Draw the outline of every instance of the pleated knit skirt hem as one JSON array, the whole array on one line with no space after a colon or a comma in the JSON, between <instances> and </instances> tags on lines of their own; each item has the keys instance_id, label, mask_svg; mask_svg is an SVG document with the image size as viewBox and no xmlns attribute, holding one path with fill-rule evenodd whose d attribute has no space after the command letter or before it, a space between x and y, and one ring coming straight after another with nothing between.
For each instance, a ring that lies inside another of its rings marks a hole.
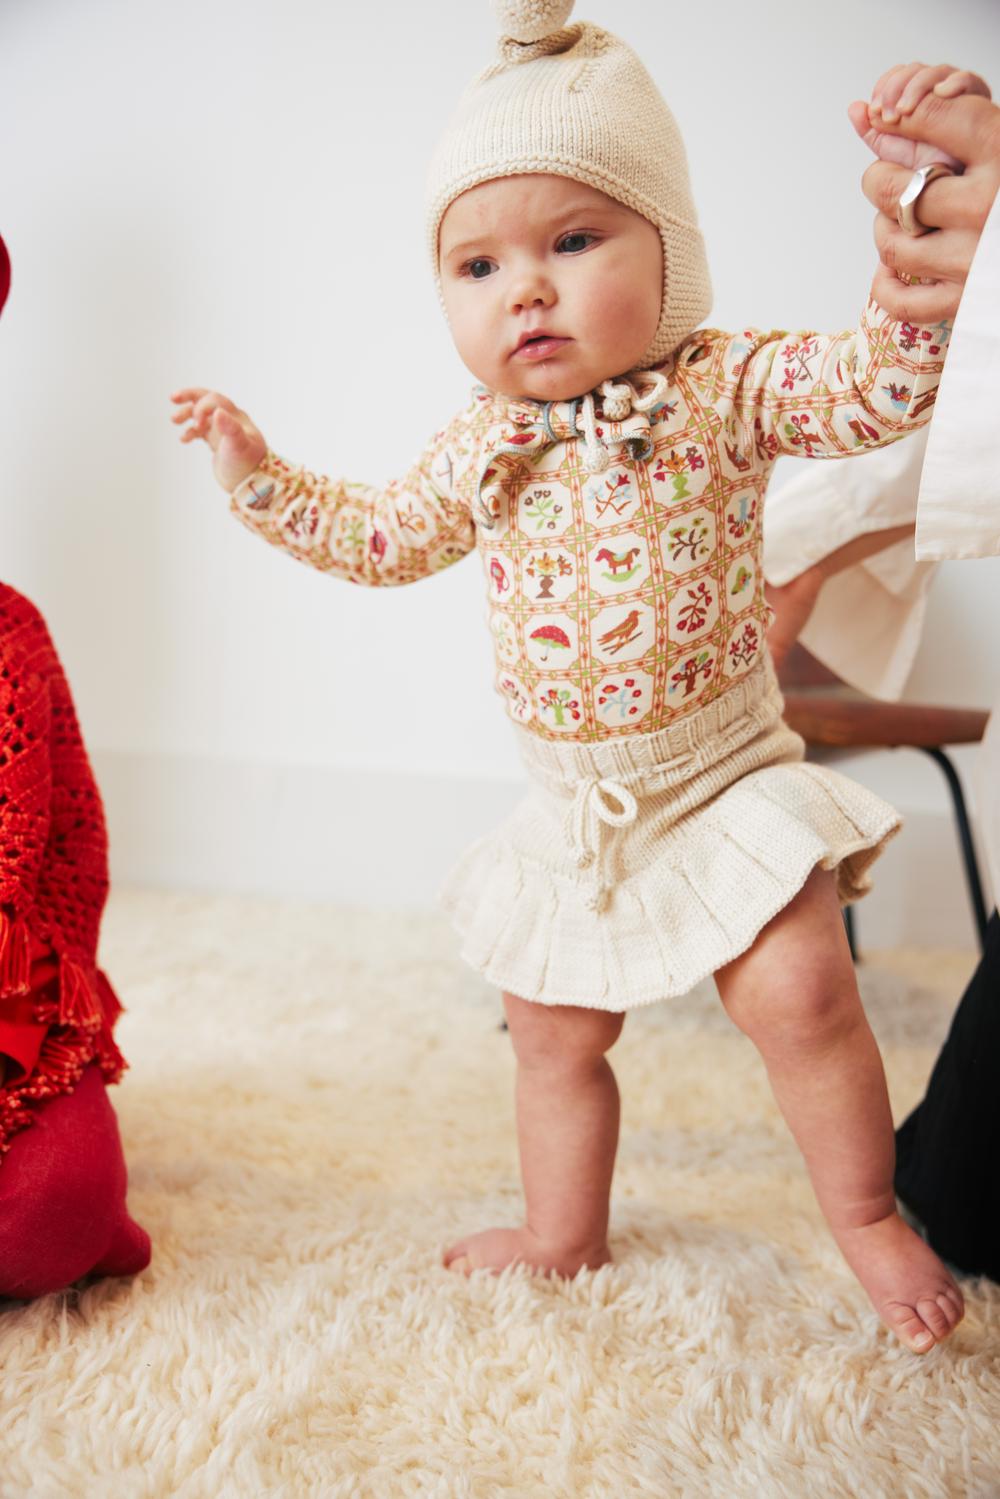
<instances>
[{"instance_id":1,"label":"pleated knit skirt hem","mask_svg":"<svg viewBox=\"0 0 1000 1499\"><path fill-rule=\"evenodd\" d=\"M562 744L520 735L533 789L505 822L466 851L446 883L441 899L462 938L462 956L491 983L526 1000L620 1011L682 994L748 949L766 924L792 901L816 867L836 872L841 903L853 901L870 889L870 866L901 823L896 811L864 788L825 767L803 762L803 742L781 720L781 698L766 662L716 701L657 733L596 744Z\"/></svg>"}]
</instances>

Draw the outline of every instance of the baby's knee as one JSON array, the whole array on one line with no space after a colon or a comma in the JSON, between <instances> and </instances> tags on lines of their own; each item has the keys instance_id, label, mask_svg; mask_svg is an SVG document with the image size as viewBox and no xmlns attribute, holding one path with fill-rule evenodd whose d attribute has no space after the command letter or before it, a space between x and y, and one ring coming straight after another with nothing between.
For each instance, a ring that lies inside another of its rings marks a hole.
<instances>
[{"instance_id":1,"label":"baby's knee","mask_svg":"<svg viewBox=\"0 0 1000 1499\"><path fill-rule=\"evenodd\" d=\"M568 1070L595 1065L614 1044L622 1030L625 1015L581 1007L544 1005L505 995L504 1000L512 1042L519 1064L523 1067Z\"/></svg>"},{"instance_id":2,"label":"baby's knee","mask_svg":"<svg viewBox=\"0 0 1000 1499\"><path fill-rule=\"evenodd\" d=\"M792 982L782 979L753 992L722 993L723 1003L733 1023L764 1052L780 1047L784 1050L834 1043L864 1016L853 975L833 977L818 971Z\"/></svg>"}]
</instances>

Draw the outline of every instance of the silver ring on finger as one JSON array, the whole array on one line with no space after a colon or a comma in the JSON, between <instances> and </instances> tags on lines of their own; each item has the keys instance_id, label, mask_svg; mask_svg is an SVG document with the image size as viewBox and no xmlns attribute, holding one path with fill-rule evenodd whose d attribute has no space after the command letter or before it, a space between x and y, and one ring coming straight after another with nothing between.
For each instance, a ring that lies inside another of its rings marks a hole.
<instances>
[{"instance_id":1,"label":"silver ring on finger","mask_svg":"<svg viewBox=\"0 0 1000 1499\"><path fill-rule=\"evenodd\" d=\"M930 226L924 225L917 216L917 206L920 196L928 185L939 177L955 175L953 168L940 163L933 163L918 168L913 172L899 199L897 207L897 221L901 229L912 236L917 237L930 232Z\"/></svg>"}]
</instances>

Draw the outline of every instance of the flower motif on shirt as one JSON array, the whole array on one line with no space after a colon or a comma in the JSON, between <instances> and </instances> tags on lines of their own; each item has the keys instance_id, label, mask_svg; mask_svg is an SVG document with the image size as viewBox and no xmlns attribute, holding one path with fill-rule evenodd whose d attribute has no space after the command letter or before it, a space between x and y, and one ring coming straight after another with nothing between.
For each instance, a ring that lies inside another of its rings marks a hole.
<instances>
[{"instance_id":1,"label":"flower motif on shirt","mask_svg":"<svg viewBox=\"0 0 1000 1499\"><path fill-rule=\"evenodd\" d=\"M779 443L775 434L764 432L760 416L756 416L754 420L754 438L756 451L759 459L765 463L772 462L777 456L779 449Z\"/></svg>"},{"instance_id":2,"label":"flower motif on shirt","mask_svg":"<svg viewBox=\"0 0 1000 1499\"><path fill-rule=\"evenodd\" d=\"M695 587L685 591L686 602L676 611L676 619L679 630L690 634L700 630L705 623L714 600L714 596L706 580L702 579Z\"/></svg>"},{"instance_id":3,"label":"flower motif on shirt","mask_svg":"<svg viewBox=\"0 0 1000 1499\"><path fill-rule=\"evenodd\" d=\"M552 489L536 487L529 492L524 503L524 514L534 522L535 531L553 530L557 528L559 518L563 512L563 505L558 502Z\"/></svg>"},{"instance_id":4,"label":"flower motif on shirt","mask_svg":"<svg viewBox=\"0 0 1000 1499\"><path fill-rule=\"evenodd\" d=\"M757 497L752 493L746 493L737 497L727 506L726 519L727 530L731 538L736 541L742 540L753 528L757 513Z\"/></svg>"},{"instance_id":5,"label":"flower motif on shirt","mask_svg":"<svg viewBox=\"0 0 1000 1499\"><path fill-rule=\"evenodd\" d=\"M292 505L283 522L283 526L293 541L307 545L314 538L319 524L320 516L319 507L314 499L303 506Z\"/></svg>"},{"instance_id":6,"label":"flower motif on shirt","mask_svg":"<svg viewBox=\"0 0 1000 1499\"><path fill-rule=\"evenodd\" d=\"M653 698L653 678L647 673L639 669L626 667L619 676L598 677L595 692L594 705L597 716L609 729L631 732L650 711Z\"/></svg>"},{"instance_id":7,"label":"flower motif on shirt","mask_svg":"<svg viewBox=\"0 0 1000 1499\"><path fill-rule=\"evenodd\" d=\"M620 685L616 680L601 685L598 705L604 707L611 704L611 709L617 709L617 717L623 720L638 713L639 707L636 701L642 697L641 689L636 687L635 677L624 678Z\"/></svg>"},{"instance_id":8,"label":"flower motif on shirt","mask_svg":"<svg viewBox=\"0 0 1000 1499\"><path fill-rule=\"evenodd\" d=\"M811 454L813 445L822 444L823 440L822 434L808 430L811 419L808 414L804 413L800 415L791 415L789 422L784 423L784 432L792 447L805 447L807 455Z\"/></svg>"},{"instance_id":9,"label":"flower motif on shirt","mask_svg":"<svg viewBox=\"0 0 1000 1499\"><path fill-rule=\"evenodd\" d=\"M759 632L753 623L748 622L743 626L741 631L729 642L729 664L730 670L734 671L750 665L758 653L759 647Z\"/></svg>"},{"instance_id":10,"label":"flower motif on shirt","mask_svg":"<svg viewBox=\"0 0 1000 1499\"><path fill-rule=\"evenodd\" d=\"M528 723L534 716L530 696L519 678L511 674L501 673L497 680L497 689L505 700L509 715L519 723Z\"/></svg>"},{"instance_id":11,"label":"flower motif on shirt","mask_svg":"<svg viewBox=\"0 0 1000 1499\"><path fill-rule=\"evenodd\" d=\"M518 655L517 643L511 623L505 614L497 612L490 617L490 628L496 644L497 655L503 660L509 663L515 662Z\"/></svg>"},{"instance_id":12,"label":"flower motif on shirt","mask_svg":"<svg viewBox=\"0 0 1000 1499\"><path fill-rule=\"evenodd\" d=\"M668 529L670 558L675 562L683 560L689 561L693 565L708 554L709 548L705 541L709 533L709 527L706 517L698 514Z\"/></svg>"},{"instance_id":13,"label":"flower motif on shirt","mask_svg":"<svg viewBox=\"0 0 1000 1499\"><path fill-rule=\"evenodd\" d=\"M339 539L348 549L359 550L364 547L365 531L363 518L355 513L344 513L341 522Z\"/></svg>"},{"instance_id":14,"label":"flower motif on shirt","mask_svg":"<svg viewBox=\"0 0 1000 1499\"><path fill-rule=\"evenodd\" d=\"M551 713L555 728L571 727L572 722L578 722L581 718L580 702L573 687L554 687L539 695L538 701L543 714Z\"/></svg>"},{"instance_id":15,"label":"flower motif on shirt","mask_svg":"<svg viewBox=\"0 0 1000 1499\"><path fill-rule=\"evenodd\" d=\"M678 670L671 674L669 693L672 695L683 687L683 698L691 695L700 677L709 678L715 660L709 650L703 650L681 662Z\"/></svg>"},{"instance_id":16,"label":"flower motif on shirt","mask_svg":"<svg viewBox=\"0 0 1000 1499\"><path fill-rule=\"evenodd\" d=\"M697 446L690 443L681 454L676 449L672 449L667 457L658 456L652 476L654 481L662 483L669 482L672 487L672 500L677 501L693 497L689 482L689 476L705 469L705 458Z\"/></svg>"},{"instance_id":17,"label":"flower motif on shirt","mask_svg":"<svg viewBox=\"0 0 1000 1499\"><path fill-rule=\"evenodd\" d=\"M613 470L607 474L595 476L586 486L585 497L594 510L597 522L608 519L612 522L619 521L634 502L636 497L628 471Z\"/></svg>"},{"instance_id":18,"label":"flower motif on shirt","mask_svg":"<svg viewBox=\"0 0 1000 1499\"><path fill-rule=\"evenodd\" d=\"M546 551L540 556L532 556L525 569L526 575L539 583L537 598L541 600L551 600L554 596L553 592L557 579L571 577L574 570L569 559L561 552L550 553Z\"/></svg>"},{"instance_id":19,"label":"flower motif on shirt","mask_svg":"<svg viewBox=\"0 0 1000 1499\"><path fill-rule=\"evenodd\" d=\"M815 381L811 361L815 360L820 346L815 338L808 338L797 344L793 343L786 345L782 351L782 357L785 362L783 379L781 383L781 389L794 390L796 384L804 382L811 384Z\"/></svg>"}]
</instances>

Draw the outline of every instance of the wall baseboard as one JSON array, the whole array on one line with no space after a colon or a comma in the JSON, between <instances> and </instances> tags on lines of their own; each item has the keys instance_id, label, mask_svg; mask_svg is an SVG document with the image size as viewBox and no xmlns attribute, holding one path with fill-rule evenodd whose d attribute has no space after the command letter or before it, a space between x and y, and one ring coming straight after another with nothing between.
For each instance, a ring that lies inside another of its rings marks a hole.
<instances>
[{"instance_id":1,"label":"wall baseboard","mask_svg":"<svg viewBox=\"0 0 1000 1499\"><path fill-rule=\"evenodd\" d=\"M523 791L522 783L300 766L238 763L203 758L98 751L93 757L108 813L115 884L254 894L358 906L430 908L448 869L466 845L495 825L514 805ZM943 794L940 812L922 805L907 813L905 826L875 868L875 889L856 909L861 947L942 946L973 949L976 941L956 835Z\"/></svg>"}]
</instances>

